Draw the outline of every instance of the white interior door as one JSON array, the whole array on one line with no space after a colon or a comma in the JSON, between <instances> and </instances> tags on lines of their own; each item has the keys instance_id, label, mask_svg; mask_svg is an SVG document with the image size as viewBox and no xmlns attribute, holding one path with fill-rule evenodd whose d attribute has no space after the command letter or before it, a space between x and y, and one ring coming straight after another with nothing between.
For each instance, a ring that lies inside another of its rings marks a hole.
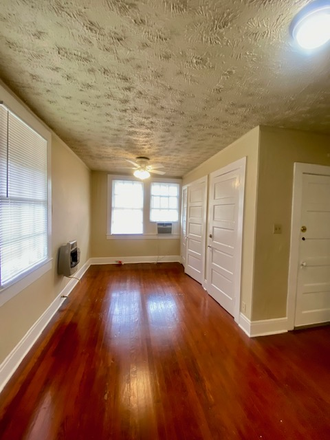
<instances>
[{"instance_id":1,"label":"white interior door","mask_svg":"<svg viewBox=\"0 0 330 440\"><path fill-rule=\"evenodd\" d=\"M185 272L201 284L204 280L205 250L206 241L205 237L206 231L206 212L207 190L207 179L206 177L188 185L187 204L187 230L186 253L186 259Z\"/></svg>"},{"instance_id":2,"label":"white interior door","mask_svg":"<svg viewBox=\"0 0 330 440\"><path fill-rule=\"evenodd\" d=\"M325 322L330 320L330 175L325 175L303 174L302 181L302 191L299 253L295 321L295 326L299 326Z\"/></svg>"},{"instance_id":3,"label":"white interior door","mask_svg":"<svg viewBox=\"0 0 330 440\"><path fill-rule=\"evenodd\" d=\"M186 252L187 230L187 191L188 193L187 187L183 187L182 192L182 199L181 220L181 261L184 267L186 266Z\"/></svg>"},{"instance_id":4,"label":"white interior door","mask_svg":"<svg viewBox=\"0 0 330 440\"><path fill-rule=\"evenodd\" d=\"M215 172L210 175L209 194L209 217L208 240L207 271L207 290L210 295L238 321L239 313L241 269L242 235L244 200L245 166L246 159L243 158Z\"/></svg>"}]
</instances>

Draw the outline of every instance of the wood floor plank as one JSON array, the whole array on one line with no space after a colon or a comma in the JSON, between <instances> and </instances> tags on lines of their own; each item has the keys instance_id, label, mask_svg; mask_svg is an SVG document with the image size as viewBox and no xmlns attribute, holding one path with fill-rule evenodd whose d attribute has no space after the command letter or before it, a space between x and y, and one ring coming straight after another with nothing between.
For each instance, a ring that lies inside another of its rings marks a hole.
<instances>
[{"instance_id":1,"label":"wood floor plank","mask_svg":"<svg viewBox=\"0 0 330 440\"><path fill-rule=\"evenodd\" d=\"M181 265L174 263L92 266L50 323L8 384L0 395L0 440L110 439L145 440L208 440L263 439L278 440L330 438L330 327L322 327L261 338L249 339L239 328L228 314L193 280L184 274Z\"/></svg>"}]
</instances>

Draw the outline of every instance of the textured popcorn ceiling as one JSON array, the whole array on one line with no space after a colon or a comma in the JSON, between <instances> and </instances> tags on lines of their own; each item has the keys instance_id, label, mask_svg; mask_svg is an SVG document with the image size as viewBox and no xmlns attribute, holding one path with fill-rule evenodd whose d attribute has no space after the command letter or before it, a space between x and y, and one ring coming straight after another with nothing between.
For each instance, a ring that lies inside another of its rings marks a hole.
<instances>
[{"instance_id":1,"label":"textured popcorn ceiling","mask_svg":"<svg viewBox=\"0 0 330 440\"><path fill-rule=\"evenodd\" d=\"M181 176L257 125L261 124L330 133L330 47L308 57L289 45L288 27L292 17L307 2L300 0L225 0L221 1L157 0L60 0L2 0L0 12L0 76L78 155L92 169L123 173L124 159L146 154L154 162L165 164L166 176Z\"/></svg>"}]
</instances>

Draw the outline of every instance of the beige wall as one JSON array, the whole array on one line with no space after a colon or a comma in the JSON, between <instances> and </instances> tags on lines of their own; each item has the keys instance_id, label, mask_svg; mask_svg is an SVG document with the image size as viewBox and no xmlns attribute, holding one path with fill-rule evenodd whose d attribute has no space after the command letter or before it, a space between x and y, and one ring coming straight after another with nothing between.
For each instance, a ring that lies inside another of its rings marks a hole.
<instances>
[{"instance_id":1,"label":"beige wall","mask_svg":"<svg viewBox=\"0 0 330 440\"><path fill-rule=\"evenodd\" d=\"M1 337L0 348L0 364L19 342L61 291L69 281L65 277L57 275L57 250L61 244L70 240L76 239L81 250L81 261L79 268L89 259L90 215L90 171L57 136L52 135L51 163L52 183L52 206L53 210L52 219L52 269L13 298L0 307L0 333ZM0 98L3 90L0 85ZM13 106L14 101L10 107L14 110Z\"/></svg>"},{"instance_id":2,"label":"beige wall","mask_svg":"<svg viewBox=\"0 0 330 440\"><path fill-rule=\"evenodd\" d=\"M260 136L260 151L256 240L252 316L252 320L257 320L286 317L286 310L290 237L293 173L294 162L299 162L326 165L330 165L330 136L297 131L276 129L261 127ZM273 235L273 223L282 224L282 235Z\"/></svg>"},{"instance_id":3,"label":"beige wall","mask_svg":"<svg viewBox=\"0 0 330 440\"><path fill-rule=\"evenodd\" d=\"M91 252L91 257L116 257L139 256L170 256L180 255L180 239L134 239L130 240L126 239L107 239L107 209L108 203L107 199L108 193L108 175L106 172L92 171L92 217L91 240L92 245Z\"/></svg>"},{"instance_id":4,"label":"beige wall","mask_svg":"<svg viewBox=\"0 0 330 440\"><path fill-rule=\"evenodd\" d=\"M256 127L238 140L202 164L183 178L183 186L225 166L243 157L247 157L246 172L245 195L243 238L242 271L242 280L241 301L246 302L246 315L249 319L251 314L253 279L254 247L255 233L256 204L258 163L259 127Z\"/></svg>"}]
</instances>

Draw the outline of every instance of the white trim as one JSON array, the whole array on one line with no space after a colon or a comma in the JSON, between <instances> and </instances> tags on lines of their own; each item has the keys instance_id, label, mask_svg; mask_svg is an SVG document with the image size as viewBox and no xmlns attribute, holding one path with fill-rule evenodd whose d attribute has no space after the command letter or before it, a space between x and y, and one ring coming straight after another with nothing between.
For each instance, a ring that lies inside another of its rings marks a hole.
<instances>
[{"instance_id":1,"label":"white trim","mask_svg":"<svg viewBox=\"0 0 330 440\"><path fill-rule=\"evenodd\" d=\"M0 291L0 307L15 296L42 276L52 268L52 258L42 263L37 267L31 269L29 273L24 273L21 278L13 280L15 281L7 287L5 285Z\"/></svg>"},{"instance_id":2,"label":"white trim","mask_svg":"<svg viewBox=\"0 0 330 440\"><path fill-rule=\"evenodd\" d=\"M246 172L246 157L244 157L234 162L233 162L222 168L213 172L209 176L209 192L214 178L237 170L240 180L238 199L238 209L237 232L237 257L235 262L234 281L236 288L234 310L234 319L237 324L240 320L241 286L242 262L243 233L244 217L245 188ZM207 237L209 236L210 232L211 207L209 199L208 201L209 207L209 212L207 230ZM208 252L206 267L206 279L208 276L208 262L210 257Z\"/></svg>"},{"instance_id":3,"label":"white trim","mask_svg":"<svg viewBox=\"0 0 330 440\"><path fill-rule=\"evenodd\" d=\"M297 284L299 264L300 226L302 203L303 177L304 174L326 175L330 175L330 167L326 166L302 163L294 163L293 187L292 200L291 231L289 265L288 285L287 306L288 330L293 330L295 323L295 310L296 306Z\"/></svg>"},{"instance_id":4,"label":"white trim","mask_svg":"<svg viewBox=\"0 0 330 440\"><path fill-rule=\"evenodd\" d=\"M238 324L241 329L246 333L246 335L250 337L251 335L251 321L242 313L240 313L239 320Z\"/></svg>"},{"instance_id":5,"label":"white trim","mask_svg":"<svg viewBox=\"0 0 330 440\"><path fill-rule=\"evenodd\" d=\"M278 318L265 320L254 321L250 321L244 314L240 313L239 320L239 327L250 337L254 337L271 335L284 333L288 331L288 320L286 317L282 318Z\"/></svg>"},{"instance_id":6,"label":"white trim","mask_svg":"<svg viewBox=\"0 0 330 440\"><path fill-rule=\"evenodd\" d=\"M119 234L107 235L107 239L114 240L155 240L162 239L160 240L169 239L175 239L179 240L180 238L180 234L157 234L152 233L148 234ZM174 222L170 222L168 223L172 223Z\"/></svg>"},{"instance_id":7,"label":"white trim","mask_svg":"<svg viewBox=\"0 0 330 440\"><path fill-rule=\"evenodd\" d=\"M90 258L90 265L118 264L119 261L123 264L138 263L155 263L176 262L180 262L180 255L172 255L170 256L167 255L163 256L135 256L113 257L96 257Z\"/></svg>"},{"instance_id":8,"label":"white trim","mask_svg":"<svg viewBox=\"0 0 330 440\"><path fill-rule=\"evenodd\" d=\"M14 373L26 355L32 347L56 312L65 300L64 296L68 296L79 281L75 279L70 279L70 280L62 291L58 295L50 305L28 331L25 335L11 352L0 365L0 392ZM90 259L75 273L75 277L81 278L90 266Z\"/></svg>"}]
</instances>

